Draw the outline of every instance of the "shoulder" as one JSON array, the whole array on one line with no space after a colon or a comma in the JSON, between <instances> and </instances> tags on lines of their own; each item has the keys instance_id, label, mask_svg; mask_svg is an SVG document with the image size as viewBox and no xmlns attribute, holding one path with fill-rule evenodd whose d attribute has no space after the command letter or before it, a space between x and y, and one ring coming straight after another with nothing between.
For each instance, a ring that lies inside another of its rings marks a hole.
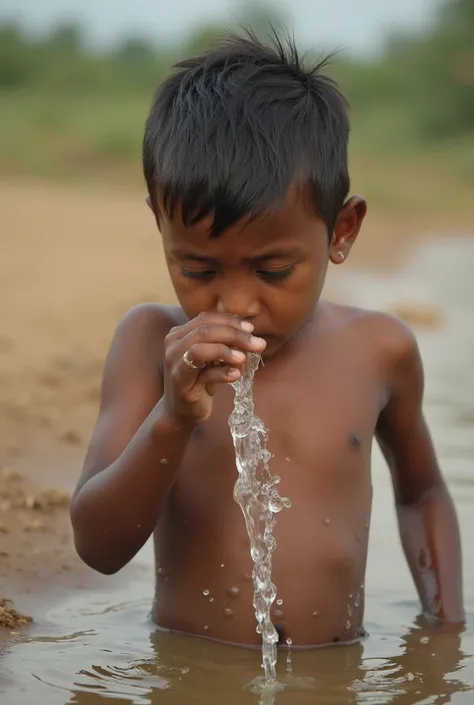
<instances>
[{"instance_id":1,"label":"shoulder","mask_svg":"<svg viewBox=\"0 0 474 705\"><path fill-rule=\"evenodd\" d=\"M181 308L177 306L170 306L151 302L138 304L126 312L118 322L111 345L111 352L115 349L127 349L136 353L152 354L156 357L164 347L164 341L172 327L184 324L187 319Z\"/></svg>"},{"instance_id":2,"label":"shoulder","mask_svg":"<svg viewBox=\"0 0 474 705\"><path fill-rule=\"evenodd\" d=\"M172 327L183 324L186 320L185 314L180 307L165 305L151 302L147 302L136 305L125 313L119 321L115 332L119 334L128 334L132 332L139 332L144 333L148 331L152 337L160 338L166 336Z\"/></svg>"},{"instance_id":3,"label":"shoulder","mask_svg":"<svg viewBox=\"0 0 474 705\"><path fill-rule=\"evenodd\" d=\"M398 317L387 312L330 303L329 309L332 320L340 322L347 333L354 336L354 341L359 340L362 344L367 345L380 357L393 362L405 359L418 354L418 344L413 330Z\"/></svg>"},{"instance_id":4,"label":"shoulder","mask_svg":"<svg viewBox=\"0 0 474 705\"><path fill-rule=\"evenodd\" d=\"M159 379L161 375L161 361L163 356L165 339L171 328L185 322L186 318L181 308L149 302L137 305L126 312L120 319L114 332L106 359L104 373L104 383L106 387L110 383L114 384L118 381L122 385L152 378Z\"/></svg>"},{"instance_id":5,"label":"shoulder","mask_svg":"<svg viewBox=\"0 0 474 705\"><path fill-rule=\"evenodd\" d=\"M349 349L354 351L359 350L365 358L370 359L377 371L377 376L381 381L389 396L398 390L409 385L421 392L424 383L422 361L417 339L412 329L398 317L387 312L348 306L331 305L331 316L334 321L339 322Z\"/></svg>"}]
</instances>

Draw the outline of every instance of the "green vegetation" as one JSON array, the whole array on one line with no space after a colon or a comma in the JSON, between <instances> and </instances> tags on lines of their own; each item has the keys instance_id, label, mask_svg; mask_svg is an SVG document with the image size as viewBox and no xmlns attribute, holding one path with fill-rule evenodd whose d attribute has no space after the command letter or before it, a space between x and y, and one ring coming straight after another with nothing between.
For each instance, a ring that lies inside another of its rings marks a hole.
<instances>
[{"instance_id":1,"label":"green vegetation","mask_svg":"<svg viewBox=\"0 0 474 705\"><path fill-rule=\"evenodd\" d=\"M183 46L154 46L134 37L107 53L92 53L76 26L63 26L46 37L34 39L14 25L5 25L0 28L0 173L27 174L65 179L125 178L141 186L140 155L143 124L154 89L176 59L207 46L219 32L219 27L204 27ZM474 181L474 2L470 0L447 0L424 35L391 37L382 55L368 62L341 55L335 56L331 69L351 102L353 123L351 153L354 185L386 209L419 210L444 207L448 198L453 208L469 207ZM262 11L255 5L248 22L260 30L265 26Z\"/></svg>"}]
</instances>

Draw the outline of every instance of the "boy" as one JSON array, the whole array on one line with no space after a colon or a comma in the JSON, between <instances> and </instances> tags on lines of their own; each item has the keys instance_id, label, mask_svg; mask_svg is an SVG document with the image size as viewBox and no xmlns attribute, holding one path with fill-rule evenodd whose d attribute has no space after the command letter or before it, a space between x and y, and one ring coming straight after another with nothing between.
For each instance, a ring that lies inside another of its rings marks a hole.
<instances>
[{"instance_id":1,"label":"boy","mask_svg":"<svg viewBox=\"0 0 474 705\"><path fill-rule=\"evenodd\" d=\"M437 622L458 623L464 621L459 530L453 505L442 477L422 411L423 369L415 339L403 324L389 315L331 304L320 299L328 264L340 265L347 259L366 213L366 202L359 196L348 197L347 147L349 128L346 103L335 84L321 73L324 65L304 69L294 45L275 38L268 48L250 34L244 38L231 37L203 55L181 62L157 92L146 125L142 154L150 206L160 230L169 271L181 307L145 304L132 309L118 325L105 366L99 417L71 507L76 549L84 561L95 570L111 575L128 563L153 533L157 575L152 617L161 627L243 645L260 644L252 602L251 562L244 520L232 494L237 474L228 418L234 404L231 383L239 378L248 352L262 352L265 364L255 375L255 410L269 429L272 472L281 476L281 494L291 499L292 507L277 517L273 574L280 604L273 604L273 620L293 645L313 646L354 640L363 634L364 586L372 494L370 468L372 439L379 441L392 475L402 543L425 614Z\"/></svg>"}]
</instances>

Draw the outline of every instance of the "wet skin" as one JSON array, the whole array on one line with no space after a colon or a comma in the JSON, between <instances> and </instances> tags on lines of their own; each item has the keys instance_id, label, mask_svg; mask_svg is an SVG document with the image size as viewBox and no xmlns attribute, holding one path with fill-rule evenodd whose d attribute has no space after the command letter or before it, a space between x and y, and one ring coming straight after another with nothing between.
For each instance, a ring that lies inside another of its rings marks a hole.
<instances>
[{"instance_id":1,"label":"wet skin","mask_svg":"<svg viewBox=\"0 0 474 705\"><path fill-rule=\"evenodd\" d=\"M281 477L280 494L290 498L293 506L277 516L273 577L282 604L274 604L272 615L283 638L300 647L354 640L363 633L364 585L372 496L370 461L373 438L379 441L391 470L403 544L423 608L437 620L456 623L463 620L459 535L455 513L438 465L422 411L423 371L415 338L399 320L385 314L332 304L319 299L329 262L340 265L348 256L366 210L362 199L350 199L340 214L330 243L324 223L312 213L296 190L280 208L262 218L236 226L218 238L209 239L209 221L190 226L159 217L164 250L180 308L147 304L134 309L120 322L105 366L101 410L71 508L77 551L91 567L112 574L128 562L153 532L157 570L153 618L162 627L239 644L259 645L252 600L251 561L243 517L232 496L237 470L228 420L233 404L233 390L227 383L238 376L239 365L230 363L231 349L263 352L265 364L255 376L255 410L270 430L271 471ZM181 359L186 350L194 363L224 357L225 365L191 371ZM260 343L238 327L241 320L250 322Z\"/></svg>"}]
</instances>

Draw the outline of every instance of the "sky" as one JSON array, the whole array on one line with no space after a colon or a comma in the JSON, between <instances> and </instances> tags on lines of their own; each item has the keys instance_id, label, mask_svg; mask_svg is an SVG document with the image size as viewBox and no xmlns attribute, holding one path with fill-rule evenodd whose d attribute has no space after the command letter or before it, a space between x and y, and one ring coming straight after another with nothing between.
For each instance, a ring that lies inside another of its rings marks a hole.
<instances>
[{"instance_id":1,"label":"sky","mask_svg":"<svg viewBox=\"0 0 474 705\"><path fill-rule=\"evenodd\" d=\"M238 15L239 0L0 0L0 21L16 17L31 30L43 32L63 20L79 20L93 43L100 46L112 44L124 36L137 35L158 40L164 38L173 40L182 38L202 23L215 20L224 22ZM398 28L416 29L428 24L439 0L266 0L267 4L283 10L298 40L306 46L344 50L371 55L380 48L387 33ZM253 0L246 0L251 5Z\"/></svg>"}]
</instances>

